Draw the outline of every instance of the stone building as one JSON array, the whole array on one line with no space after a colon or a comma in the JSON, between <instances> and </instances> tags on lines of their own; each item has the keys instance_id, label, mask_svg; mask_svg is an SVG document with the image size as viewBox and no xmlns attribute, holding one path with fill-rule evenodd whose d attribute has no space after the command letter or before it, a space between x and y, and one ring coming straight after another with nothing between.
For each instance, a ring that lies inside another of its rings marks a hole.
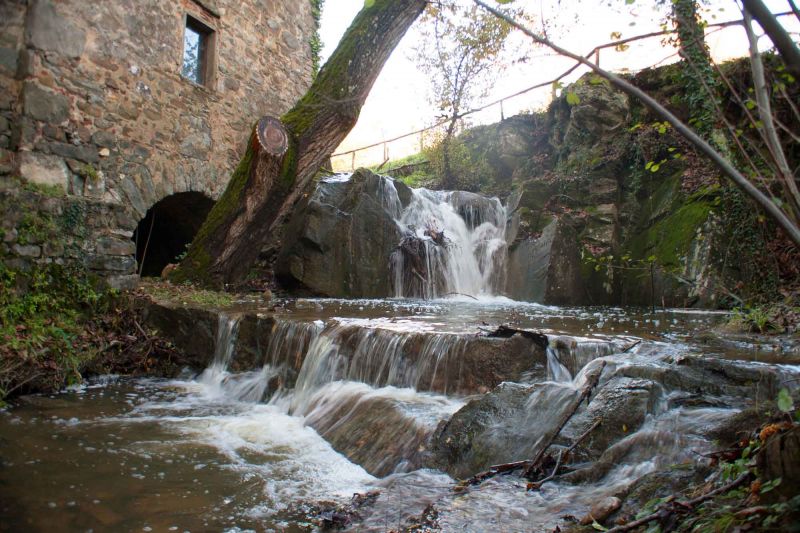
<instances>
[{"instance_id":1,"label":"stone building","mask_svg":"<svg viewBox=\"0 0 800 533\"><path fill-rule=\"evenodd\" d=\"M85 220L90 236L79 247L89 267L122 280L136 272L134 239L146 272L154 273L180 253L226 185L229 175L242 155L252 124L263 114L282 115L305 91L312 81L312 40L317 28L311 0L1 0L0 5L0 183L5 196L13 194L13 182L36 183L63 194L63 205L85 205L85 212L117 213L112 220ZM15 243L14 213L3 213L3 255L44 261L59 260L34 243ZM119 241L98 251L96 243ZM149 265L143 248L148 243ZM55 213L64 208L56 202Z\"/></svg>"}]
</instances>

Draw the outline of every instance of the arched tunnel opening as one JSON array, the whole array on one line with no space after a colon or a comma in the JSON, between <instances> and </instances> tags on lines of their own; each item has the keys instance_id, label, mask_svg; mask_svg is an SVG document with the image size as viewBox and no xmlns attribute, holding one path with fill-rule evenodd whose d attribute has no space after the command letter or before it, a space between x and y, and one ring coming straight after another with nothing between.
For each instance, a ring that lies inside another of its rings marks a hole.
<instances>
[{"instance_id":1,"label":"arched tunnel opening","mask_svg":"<svg viewBox=\"0 0 800 533\"><path fill-rule=\"evenodd\" d=\"M154 204L139 223L132 237L136 244L136 256L139 275L143 277L158 277L166 265L178 262L180 257L186 250L213 206L215 202L201 192L184 192L171 195Z\"/></svg>"}]
</instances>

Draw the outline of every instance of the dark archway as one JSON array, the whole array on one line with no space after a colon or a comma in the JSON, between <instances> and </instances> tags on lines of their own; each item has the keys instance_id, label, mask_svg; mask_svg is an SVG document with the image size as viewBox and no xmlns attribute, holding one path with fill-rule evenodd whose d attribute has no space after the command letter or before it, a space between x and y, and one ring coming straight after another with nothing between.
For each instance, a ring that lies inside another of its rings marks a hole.
<instances>
[{"instance_id":1,"label":"dark archway","mask_svg":"<svg viewBox=\"0 0 800 533\"><path fill-rule=\"evenodd\" d=\"M136 256L140 276L159 276L167 264L177 262L179 256L185 252L187 245L191 242L213 206L215 202L201 192L184 192L171 195L154 204L139 223L133 237L137 249Z\"/></svg>"}]
</instances>

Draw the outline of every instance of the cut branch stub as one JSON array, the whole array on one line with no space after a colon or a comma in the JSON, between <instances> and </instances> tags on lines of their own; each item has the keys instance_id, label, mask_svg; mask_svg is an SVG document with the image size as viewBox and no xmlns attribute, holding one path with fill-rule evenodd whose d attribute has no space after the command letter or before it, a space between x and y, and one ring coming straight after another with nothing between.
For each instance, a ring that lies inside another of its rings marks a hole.
<instances>
[{"instance_id":1,"label":"cut branch stub","mask_svg":"<svg viewBox=\"0 0 800 533\"><path fill-rule=\"evenodd\" d=\"M287 130L279 119L271 116L264 116L259 121L256 129L258 142L262 149L271 155L279 157L285 154L289 145Z\"/></svg>"}]
</instances>

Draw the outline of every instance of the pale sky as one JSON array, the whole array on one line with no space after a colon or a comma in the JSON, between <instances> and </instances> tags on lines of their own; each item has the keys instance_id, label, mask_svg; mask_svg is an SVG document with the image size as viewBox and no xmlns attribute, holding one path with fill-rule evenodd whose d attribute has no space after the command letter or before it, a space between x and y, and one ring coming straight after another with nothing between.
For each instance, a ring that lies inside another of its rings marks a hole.
<instances>
[{"instance_id":1,"label":"pale sky","mask_svg":"<svg viewBox=\"0 0 800 533\"><path fill-rule=\"evenodd\" d=\"M414 46L418 39L416 28L412 27L389 59L367 100L356 126L336 152L342 152L392 138L434 124L437 114L428 103L429 82L418 70L413 60ZM546 19L552 25L549 30L551 40L577 53L586 53L599 44L611 41L611 32L618 31L624 38L657 31L664 20L664 8L656 6L652 0L638 0L631 6L626 6L624 0L517 0L516 5L524 6L537 20ZM481 105L504 97L536 84L551 80L572 66L572 61L558 56L548 50L531 48L530 61L510 67L498 79L490 94ZM635 71L660 63L670 63L676 60L676 50L670 46L662 46L659 37L632 44L624 53L605 48L600 55L600 66L614 70L627 69ZM364 4L364 0L326 0L322 14L321 35L324 44L323 60L331 54L345 30ZM737 26L709 34L707 40L716 60L722 60L747 55L747 44L744 30ZM550 102L550 87L536 90L504 103L504 113L507 117L526 109L543 109ZM737 4L730 0L713 0L706 3L706 19L710 24L742 18ZM416 137L387 144L389 159L396 159L419 151L420 139ZM384 148L377 148L358 153L355 166L380 164L384 159ZM500 119L500 108L496 106L470 117L471 122L478 124L494 123ZM784 0L766 0L766 4L775 12L786 11L789 3ZM792 16L781 19L789 31L800 32L800 25ZM351 157L334 158L334 167L343 170L351 166ZM531 42L520 34L513 41L518 50L529 47ZM579 69L564 81L569 82L578 78L587 69ZM765 36L761 41L762 48L769 48L771 44Z\"/></svg>"}]
</instances>

